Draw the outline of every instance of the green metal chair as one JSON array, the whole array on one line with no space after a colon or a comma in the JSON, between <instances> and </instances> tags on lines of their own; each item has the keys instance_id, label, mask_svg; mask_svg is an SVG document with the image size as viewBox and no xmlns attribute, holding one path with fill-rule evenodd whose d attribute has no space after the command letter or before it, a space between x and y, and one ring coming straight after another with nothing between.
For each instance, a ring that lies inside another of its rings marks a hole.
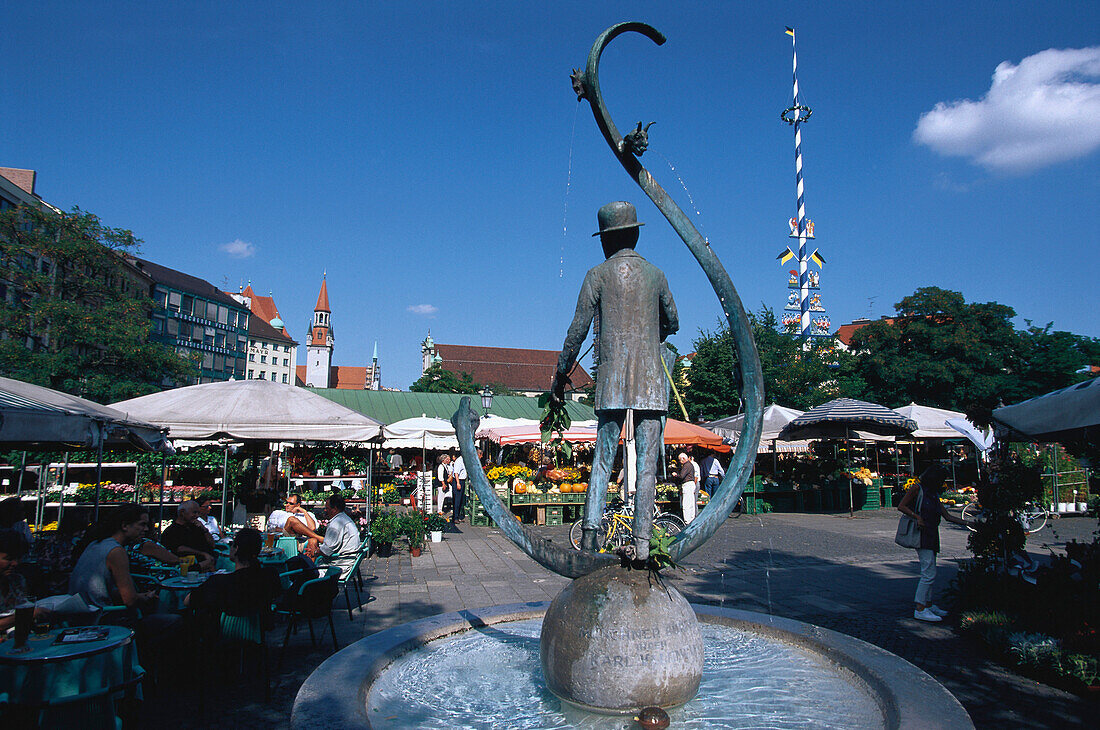
<instances>
[{"instance_id":1,"label":"green metal chair","mask_svg":"<svg viewBox=\"0 0 1100 730\"><path fill-rule=\"evenodd\" d=\"M265 701L270 701L270 681L268 655L263 618L259 612L246 615L238 616L222 612L219 621L218 642L223 649L240 649L240 669L243 676L245 652L252 650L257 650L260 671L263 679Z\"/></svg>"},{"instance_id":2,"label":"green metal chair","mask_svg":"<svg viewBox=\"0 0 1100 730\"><path fill-rule=\"evenodd\" d=\"M347 573L342 573L339 578L338 583L344 594L346 606L349 616L349 621L353 620L352 608L348 591L349 585L355 588L357 595L357 607L361 608L363 603L361 593L361 589L362 581L359 575L360 566L365 556L366 555L361 549Z\"/></svg>"},{"instance_id":3,"label":"green metal chair","mask_svg":"<svg viewBox=\"0 0 1100 730\"><path fill-rule=\"evenodd\" d=\"M304 582L289 601L288 610L287 628L279 660L280 668L292 632L301 618L305 618L310 630L311 641L315 647L317 643L312 621L316 618L327 618L329 624L335 652L338 647L332 615L332 605L340 589L338 582L341 574L340 567L329 566L322 577Z\"/></svg>"}]
</instances>

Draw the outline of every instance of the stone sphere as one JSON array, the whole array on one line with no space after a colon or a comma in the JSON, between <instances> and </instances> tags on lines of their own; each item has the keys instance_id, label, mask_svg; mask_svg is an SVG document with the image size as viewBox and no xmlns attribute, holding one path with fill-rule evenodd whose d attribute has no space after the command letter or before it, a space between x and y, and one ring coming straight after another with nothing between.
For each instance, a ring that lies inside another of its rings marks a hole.
<instances>
[{"instance_id":1,"label":"stone sphere","mask_svg":"<svg viewBox=\"0 0 1100 730\"><path fill-rule=\"evenodd\" d=\"M677 590L668 585L658 573L610 565L575 580L554 598L545 616L541 634L541 664L548 688L562 700L589 710L610 714L633 713L644 707L672 708L691 700L697 692L703 671L703 642L697 619L689 603Z\"/></svg>"}]
</instances>

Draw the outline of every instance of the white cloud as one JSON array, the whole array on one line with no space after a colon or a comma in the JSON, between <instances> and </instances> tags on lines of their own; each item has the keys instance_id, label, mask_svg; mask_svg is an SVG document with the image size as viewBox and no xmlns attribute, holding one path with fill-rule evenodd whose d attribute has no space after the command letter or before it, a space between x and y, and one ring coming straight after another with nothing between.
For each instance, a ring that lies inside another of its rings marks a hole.
<instances>
[{"instance_id":1,"label":"white cloud","mask_svg":"<svg viewBox=\"0 0 1100 730\"><path fill-rule=\"evenodd\" d=\"M439 310L436 306L429 304L417 304L408 306L407 311L417 314L429 316L433 315Z\"/></svg>"},{"instance_id":2,"label":"white cloud","mask_svg":"<svg viewBox=\"0 0 1100 730\"><path fill-rule=\"evenodd\" d=\"M248 258L254 256L256 252L256 248L254 244L238 239L234 240L234 241L221 245L220 249L231 257L236 258Z\"/></svg>"},{"instance_id":3,"label":"white cloud","mask_svg":"<svg viewBox=\"0 0 1100 730\"><path fill-rule=\"evenodd\" d=\"M1014 173L1021 173L1086 155L1100 146L1100 46L1080 49L1048 49L1025 58L1016 66L1006 60L996 67L990 88L978 102L967 99L937 103L934 109L921 115L914 133L914 140L944 155L965 157L986 169Z\"/></svg>"}]
</instances>

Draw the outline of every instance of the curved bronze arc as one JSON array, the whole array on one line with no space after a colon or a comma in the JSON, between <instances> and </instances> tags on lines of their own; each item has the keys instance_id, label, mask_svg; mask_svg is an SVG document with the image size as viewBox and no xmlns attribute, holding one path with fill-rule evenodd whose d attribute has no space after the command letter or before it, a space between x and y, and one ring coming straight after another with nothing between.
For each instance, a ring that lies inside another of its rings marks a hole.
<instances>
[{"instance_id":1,"label":"curved bronze arc","mask_svg":"<svg viewBox=\"0 0 1100 730\"><path fill-rule=\"evenodd\" d=\"M545 567L558 574L572 578L583 576L598 568L619 562L619 558L613 555L576 550L559 546L538 535L520 523L505 506L488 482L475 450L474 439L480 419L477 413L470 408L470 397L462 397L459 409L452 417L451 422L454 427L468 476L468 486L472 486L487 513L497 525L503 534L528 555Z\"/></svg>"},{"instance_id":2,"label":"curved bronze arc","mask_svg":"<svg viewBox=\"0 0 1100 730\"><path fill-rule=\"evenodd\" d=\"M661 211L702 267L719 299L734 339L735 351L742 373L742 396L746 404L746 415L734 458L723 481L701 513L677 538L670 548L670 553L675 560L684 558L709 538L725 520L740 497L751 473L761 435L764 400L762 372L749 321L736 290L721 262L684 213L626 146L604 104L598 81L598 63L607 43L622 33L632 31L643 34L659 45L665 42L665 36L649 25L637 21L614 25L599 36L591 49L579 92L589 101L597 124L621 164Z\"/></svg>"}]
</instances>

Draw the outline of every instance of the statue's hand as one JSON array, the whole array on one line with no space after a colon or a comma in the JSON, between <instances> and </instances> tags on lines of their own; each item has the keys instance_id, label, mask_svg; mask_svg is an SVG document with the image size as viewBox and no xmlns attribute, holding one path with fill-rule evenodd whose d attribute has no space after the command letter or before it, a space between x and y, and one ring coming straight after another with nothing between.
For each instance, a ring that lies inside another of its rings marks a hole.
<instances>
[{"instance_id":1,"label":"statue's hand","mask_svg":"<svg viewBox=\"0 0 1100 730\"><path fill-rule=\"evenodd\" d=\"M551 385L550 394L550 399L553 404L557 405L563 402L565 397L565 386L572 382L567 375L560 373L556 373Z\"/></svg>"}]
</instances>

